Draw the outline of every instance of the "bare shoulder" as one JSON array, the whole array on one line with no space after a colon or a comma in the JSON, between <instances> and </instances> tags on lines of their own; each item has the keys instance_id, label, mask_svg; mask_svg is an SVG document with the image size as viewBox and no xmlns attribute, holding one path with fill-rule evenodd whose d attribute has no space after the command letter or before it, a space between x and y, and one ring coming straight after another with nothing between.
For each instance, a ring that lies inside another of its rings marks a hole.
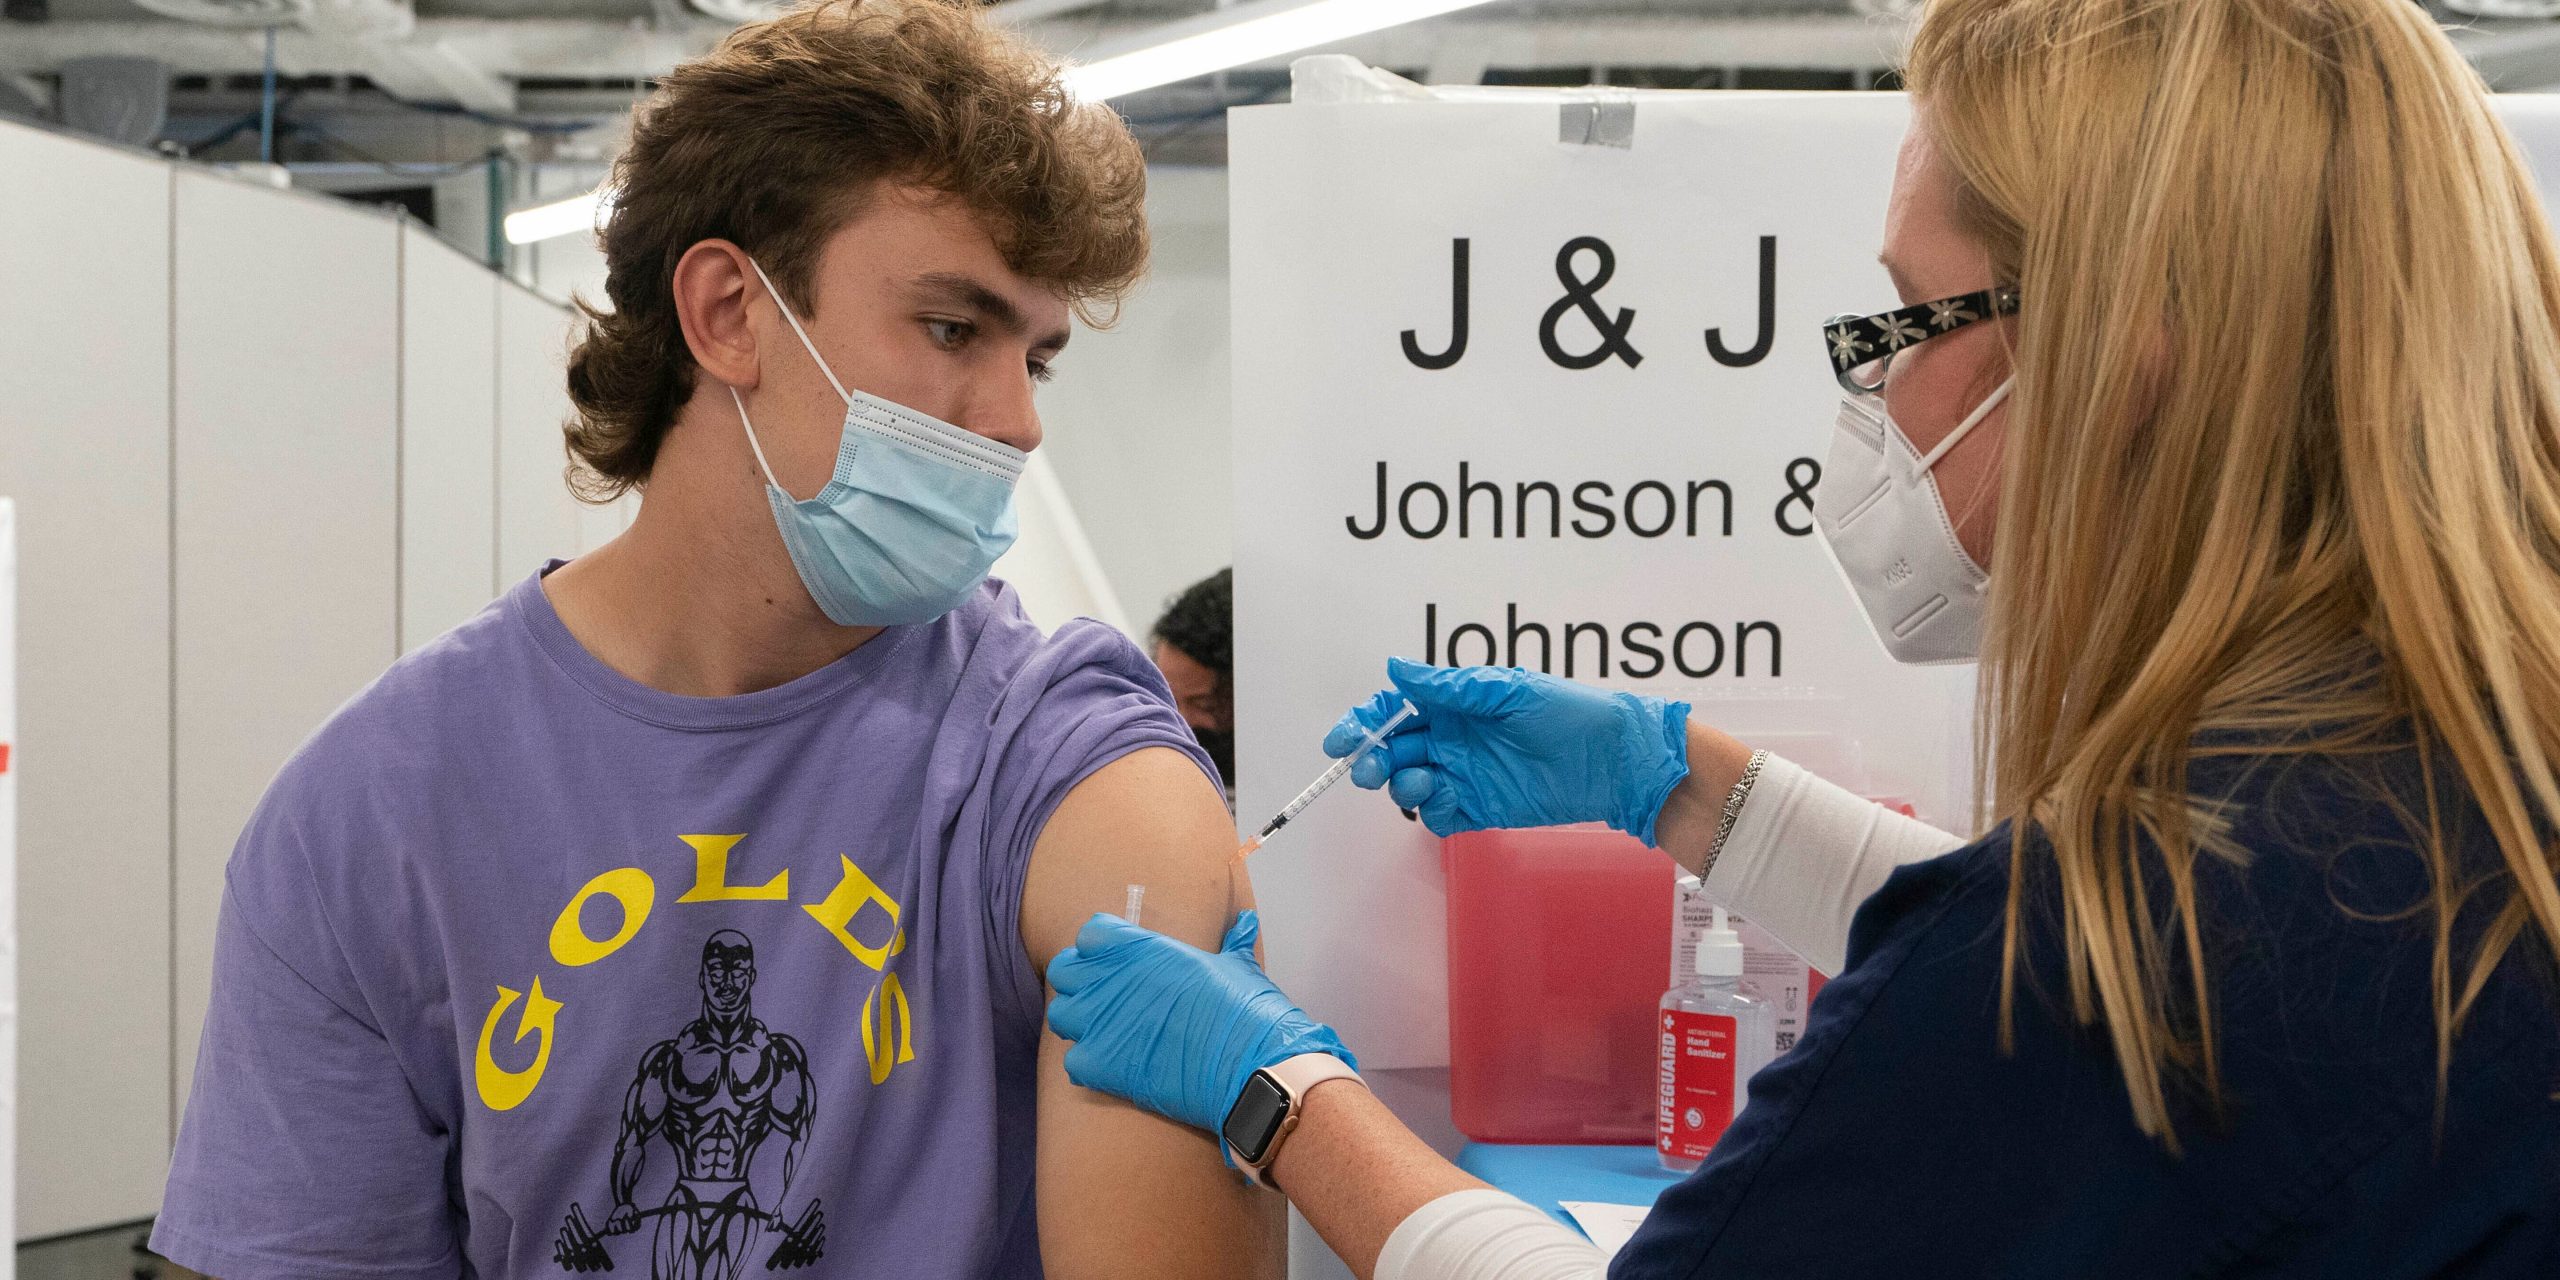
<instances>
[{"instance_id":1,"label":"bare shoulder","mask_svg":"<svg viewBox=\"0 0 2560 1280\"><path fill-rule=\"evenodd\" d=\"M1034 847L1024 891L1021 923L1023 942L1034 965L1042 969L1093 913L1123 911L1128 885L1145 885L1145 925L1201 946L1213 946L1241 903L1242 879L1231 875L1227 860L1236 845L1235 827L1218 791L1193 759L1172 748L1150 747L1126 754L1084 779L1059 803Z\"/></svg>"}]
</instances>

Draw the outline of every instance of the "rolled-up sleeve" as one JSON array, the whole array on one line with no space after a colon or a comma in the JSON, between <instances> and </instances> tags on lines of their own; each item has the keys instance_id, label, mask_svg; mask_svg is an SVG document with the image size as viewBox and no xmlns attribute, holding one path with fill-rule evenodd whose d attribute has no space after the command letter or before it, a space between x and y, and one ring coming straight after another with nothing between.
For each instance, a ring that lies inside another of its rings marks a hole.
<instances>
[{"instance_id":1,"label":"rolled-up sleeve","mask_svg":"<svg viewBox=\"0 0 2560 1280\"><path fill-rule=\"evenodd\" d=\"M1852 923L1861 907L1899 867L1945 855L1967 843L1963 838L1901 815L1828 782L1782 758L1770 756L1703 884L1707 895L1760 925L1826 975L1837 976L1845 966Z\"/></svg>"}]
</instances>

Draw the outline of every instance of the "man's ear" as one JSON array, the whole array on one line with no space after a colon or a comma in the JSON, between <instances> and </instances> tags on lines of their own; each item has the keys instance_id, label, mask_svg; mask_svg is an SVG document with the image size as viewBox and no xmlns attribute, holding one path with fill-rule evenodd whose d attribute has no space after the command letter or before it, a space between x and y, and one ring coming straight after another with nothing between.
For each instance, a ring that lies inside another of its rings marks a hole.
<instances>
[{"instance_id":1,"label":"man's ear","mask_svg":"<svg viewBox=\"0 0 2560 1280\"><path fill-rule=\"evenodd\" d=\"M698 242L686 251L673 272L672 292L679 323L693 359L711 380L743 390L755 388L760 380L759 345L750 319L751 305L764 291L745 252L729 240L712 239Z\"/></svg>"}]
</instances>

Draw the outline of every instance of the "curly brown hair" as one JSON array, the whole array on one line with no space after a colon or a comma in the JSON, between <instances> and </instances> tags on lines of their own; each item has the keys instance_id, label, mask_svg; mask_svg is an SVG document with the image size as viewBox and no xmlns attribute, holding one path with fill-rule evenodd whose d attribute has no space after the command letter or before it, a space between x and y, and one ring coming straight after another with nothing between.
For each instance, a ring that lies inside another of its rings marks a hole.
<instances>
[{"instance_id":1,"label":"curly brown hair","mask_svg":"<svg viewBox=\"0 0 2560 1280\"><path fill-rule=\"evenodd\" d=\"M575 417L566 426L570 487L585 501L607 502L646 482L662 439L693 390L696 368L680 328L671 291L675 266L692 245L726 238L755 254L803 316L811 312L810 282L821 249L884 181L915 183L953 196L979 218L1014 271L1059 289L1088 322L1103 323L1146 267L1144 156L1116 113L1071 100L1060 86L1055 62L957 0L823 0L736 30L711 53L675 68L640 112L610 180L614 213L602 233L610 309L579 300L582 325L567 366Z\"/></svg>"}]
</instances>

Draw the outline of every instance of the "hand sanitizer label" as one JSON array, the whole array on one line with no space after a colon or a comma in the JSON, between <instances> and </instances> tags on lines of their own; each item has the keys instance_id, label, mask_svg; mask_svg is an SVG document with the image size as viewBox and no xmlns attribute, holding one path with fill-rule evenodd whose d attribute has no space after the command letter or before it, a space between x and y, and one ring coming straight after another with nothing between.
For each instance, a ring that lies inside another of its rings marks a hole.
<instances>
[{"instance_id":1,"label":"hand sanitizer label","mask_svg":"<svg viewBox=\"0 0 2560 1280\"><path fill-rule=\"evenodd\" d=\"M1665 1010L1660 1013L1660 1061L1657 1112L1657 1149L1663 1156L1688 1161L1702 1161L1734 1117L1737 1098L1736 1047L1737 1021L1733 1016Z\"/></svg>"},{"instance_id":2,"label":"hand sanitizer label","mask_svg":"<svg viewBox=\"0 0 2560 1280\"><path fill-rule=\"evenodd\" d=\"M1740 916L1732 914L1728 921L1744 941L1746 979L1774 1003L1776 1010L1774 1052L1782 1054L1794 1047L1806 1024L1811 1000L1825 979L1768 932ZM1675 988L1691 980L1698 941L1710 926L1713 905L1694 876L1680 876L1675 891L1670 983Z\"/></svg>"}]
</instances>

